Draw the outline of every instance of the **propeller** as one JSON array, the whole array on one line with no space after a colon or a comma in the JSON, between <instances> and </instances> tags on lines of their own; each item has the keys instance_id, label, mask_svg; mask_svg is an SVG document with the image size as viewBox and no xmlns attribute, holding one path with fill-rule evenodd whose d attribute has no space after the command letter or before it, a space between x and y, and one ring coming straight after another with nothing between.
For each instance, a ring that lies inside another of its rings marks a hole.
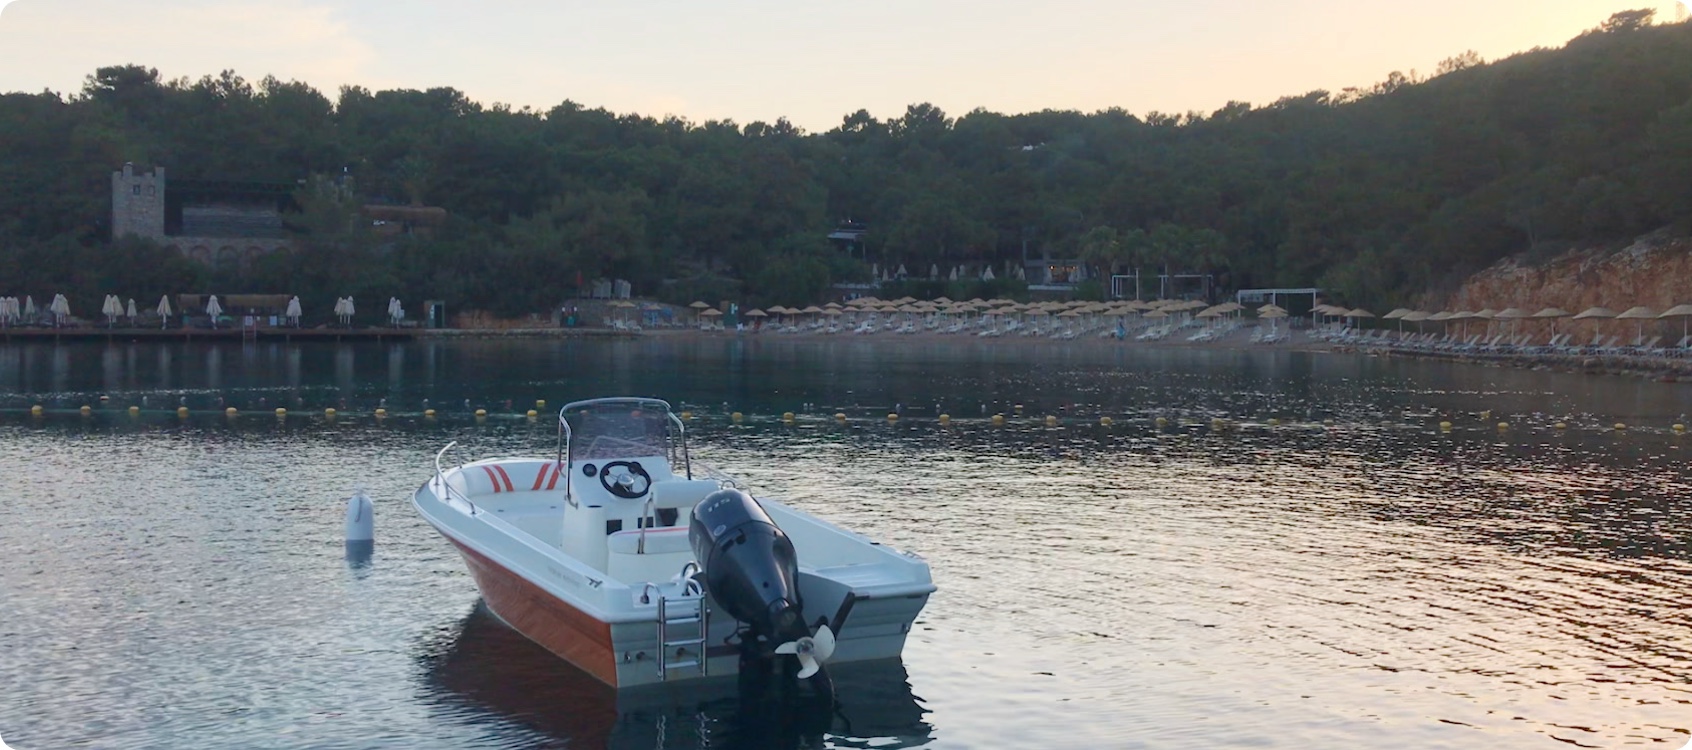
<instances>
[{"instance_id":1,"label":"propeller","mask_svg":"<svg viewBox=\"0 0 1692 750\"><path fill-rule=\"evenodd\" d=\"M833 654L835 647L834 635L827 625L820 625L814 636L803 637L780 645L775 649L775 653L796 655L802 668L796 676L801 679L809 678L820 670L822 662L827 661Z\"/></svg>"}]
</instances>

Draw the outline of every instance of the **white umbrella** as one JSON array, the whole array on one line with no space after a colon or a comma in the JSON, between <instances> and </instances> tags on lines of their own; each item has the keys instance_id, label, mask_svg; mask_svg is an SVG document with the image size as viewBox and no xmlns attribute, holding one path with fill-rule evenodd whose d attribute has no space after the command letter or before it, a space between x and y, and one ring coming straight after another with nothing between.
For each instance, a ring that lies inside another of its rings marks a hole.
<instances>
[{"instance_id":1,"label":"white umbrella","mask_svg":"<svg viewBox=\"0 0 1692 750\"><path fill-rule=\"evenodd\" d=\"M982 276L982 280L987 281L991 281L995 279L995 276L990 266L987 267Z\"/></svg>"},{"instance_id":2,"label":"white umbrella","mask_svg":"<svg viewBox=\"0 0 1692 750\"><path fill-rule=\"evenodd\" d=\"M206 312L211 319L213 328L216 328L217 318L223 311L217 299L216 295L211 295L207 303Z\"/></svg>"},{"instance_id":3,"label":"white umbrella","mask_svg":"<svg viewBox=\"0 0 1692 750\"><path fill-rule=\"evenodd\" d=\"M290 300L285 312L285 316L292 319L297 328L303 311L302 310L299 298L296 296Z\"/></svg>"},{"instance_id":4,"label":"white umbrella","mask_svg":"<svg viewBox=\"0 0 1692 750\"><path fill-rule=\"evenodd\" d=\"M125 310L125 316L130 319L132 325L137 315L137 308L134 298L129 298Z\"/></svg>"},{"instance_id":5,"label":"white umbrella","mask_svg":"<svg viewBox=\"0 0 1692 750\"><path fill-rule=\"evenodd\" d=\"M49 311L55 316L55 325L63 325L70 316L70 310L67 298L61 294L56 294Z\"/></svg>"},{"instance_id":6,"label":"white umbrella","mask_svg":"<svg viewBox=\"0 0 1692 750\"><path fill-rule=\"evenodd\" d=\"M108 328L112 327L115 323L115 318L122 314L122 309L121 304L115 295L106 295L103 301L102 309L102 313L108 317Z\"/></svg>"},{"instance_id":7,"label":"white umbrella","mask_svg":"<svg viewBox=\"0 0 1692 750\"><path fill-rule=\"evenodd\" d=\"M38 310L33 300L32 296L26 295L23 310L23 315L29 318L33 318L38 314Z\"/></svg>"},{"instance_id":8,"label":"white umbrella","mask_svg":"<svg viewBox=\"0 0 1692 750\"><path fill-rule=\"evenodd\" d=\"M172 308L167 295L162 296L156 310L161 319L161 329L168 327L168 321L173 312Z\"/></svg>"}]
</instances>

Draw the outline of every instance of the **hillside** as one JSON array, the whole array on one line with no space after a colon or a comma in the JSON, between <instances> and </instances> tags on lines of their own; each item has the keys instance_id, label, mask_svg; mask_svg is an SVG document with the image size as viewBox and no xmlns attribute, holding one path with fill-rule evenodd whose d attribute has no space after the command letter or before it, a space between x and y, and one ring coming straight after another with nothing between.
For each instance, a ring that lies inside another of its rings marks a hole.
<instances>
[{"instance_id":1,"label":"hillside","mask_svg":"<svg viewBox=\"0 0 1692 750\"><path fill-rule=\"evenodd\" d=\"M304 84L223 75L171 82L140 66L101 68L77 94L0 94L0 262L19 271L0 280L0 294L69 292L84 310L105 293L144 297L186 289L294 292L319 307L338 295L445 299L451 307L526 312L554 305L579 276L630 278L638 293L675 299L736 296L759 304L812 302L831 280L863 278L869 262L923 269L1037 257L1084 257L1093 266L1211 272L1226 286L1324 286L1341 299L1384 306L1446 288L1508 256L1622 241L1692 217L1692 24L1655 25L1638 12L1620 14L1559 49L1539 49L1486 64L1470 53L1451 58L1431 78L1395 73L1373 87L1301 94L1260 106L1236 103L1212 113L1042 112L1012 116L977 110L957 118L923 103L885 120L858 110L829 132L806 134L785 123L692 122L611 113L567 101L545 112L480 106L453 89L382 91L348 88L332 99ZM342 180L342 189L302 188L304 213L289 219L297 251L244 267L206 268L109 235L109 173L125 162L166 166L172 175L193 179ZM380 239L352 219L361 201L444 206L452 219L429 237ZM823 238L845 218L868 227L866 263L844 257Z\"/></svg>"}]
</instances>

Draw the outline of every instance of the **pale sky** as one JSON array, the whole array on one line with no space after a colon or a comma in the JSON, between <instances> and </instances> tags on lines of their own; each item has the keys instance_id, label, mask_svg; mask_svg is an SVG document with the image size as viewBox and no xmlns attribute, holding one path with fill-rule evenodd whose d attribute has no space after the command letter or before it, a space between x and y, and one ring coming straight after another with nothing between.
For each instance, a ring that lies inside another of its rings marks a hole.
<instances>
[{"instance_id":1,"label":"pale sky","mask_svg":"<svg viewBox=\"0 0 1692 750\"><path fill-rule=\"evenodd\" d=\"M830 3L757 0L579 0L458 2L371 0L13 0L0 11L0 91L75 91L96 67L130 62L158 68L165 78L198 77L231 68L253 82L267 74L310 82L333 100L344 83L380 89L455 86L476 101L548 108L566 99L619 112L752 122L784 116L810 131L828 130L860 107L881 118L900 115L908 104L929 101L955 117L979 106L1006 114L1047 109L1209 112L1234 99L1259 105L1308 91L1370 85L1394 70L1430 72L1440 60L1473 48L1489 61L1538 46L1558 46L1617 11L1654 6L1660 20L1674 21L1678 3L1655 0L1432 0L1400 5L1352 0L1049 0L1043 4L1002 0L862 0Z\"/></svg>"}]
</instances>

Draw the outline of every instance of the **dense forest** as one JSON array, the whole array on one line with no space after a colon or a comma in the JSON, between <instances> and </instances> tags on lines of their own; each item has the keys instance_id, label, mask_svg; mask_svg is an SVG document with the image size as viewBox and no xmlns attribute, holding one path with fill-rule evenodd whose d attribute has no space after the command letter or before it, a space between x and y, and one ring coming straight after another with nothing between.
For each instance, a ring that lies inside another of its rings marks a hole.
<instances>
[{"instance_id":1,"label":"dense forest","mask_svg":"<svg viewBox=\"0 0 1692 750\"><path fill-rule=\"evenodd\" d=\"M870 261L924 269L1038 256L1083 258L1096 271L1133 268L1214 273L1225 287L1321 285L1340 299L1383 305L1450 284L1504 256L1613 242L1692 219L1692 23L1657 24L1648 10L1618 14L1558 49L1538 49L1487 63L1471 52L1449 58L1430 75L1395 73L1373 87L1311 92L1260 106L1234 102L1210 114L1048 111L1010 116L976 109L957 118L925 103L887 120L857 110L828 132L806 133L784 121L743 124L617 114L567 101L547 111L480 105L454 89L374 91L347 86L334 101L308 85L266 78L254 84L231 72L190 82L134 65L99 68L78 93L0 94L0 294L68 294L87 311L106 293L145 298L176 291L291 292L326 310L333 296L432 298L506 314L545 310L575 291L576 278L629 278L638 295L674 300L739 298L759 304L814 302L832 281L868 279ZM171 178L276 180L298 183L300 212L287 218L297 249L239 268L207 268L135 238L111 239L110 173L124 163L167 166ZM451 218L428 236L379 237L356 210L364 202L444 206ZM868 262L842 255L825 236L844 219L867 228Z\"/></svg>"}]
</instances>

